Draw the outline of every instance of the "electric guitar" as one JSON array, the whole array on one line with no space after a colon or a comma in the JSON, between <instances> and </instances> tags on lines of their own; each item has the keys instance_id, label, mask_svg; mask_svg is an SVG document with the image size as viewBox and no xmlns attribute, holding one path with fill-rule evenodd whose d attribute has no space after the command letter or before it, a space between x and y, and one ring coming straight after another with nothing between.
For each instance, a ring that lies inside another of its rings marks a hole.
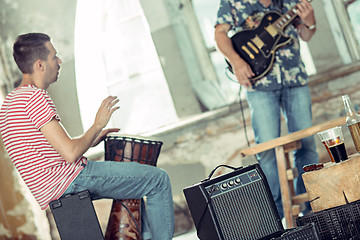
<instances>
[{"instance_id":1,"label":"electric guitar","mask_svg":"<svg viewBox=\"0 0 360 240\"><path fill-rule=\"evenodd\" d=\"M297 15L297 5L296 5L283 15L282 15L277 12L273 11L266 13L261 20L260 24L254 29L241 31L232 36L231 39L234 50L239 54L241 58L249 64L255 76L249 79L253 84L262 77L266 75L270 71L273 64L276 50L292 41L291 37L284 35L285 28L294 20ZM230 71L232 72L231 64L227 61Z\"/></svg>"}]
</instances>

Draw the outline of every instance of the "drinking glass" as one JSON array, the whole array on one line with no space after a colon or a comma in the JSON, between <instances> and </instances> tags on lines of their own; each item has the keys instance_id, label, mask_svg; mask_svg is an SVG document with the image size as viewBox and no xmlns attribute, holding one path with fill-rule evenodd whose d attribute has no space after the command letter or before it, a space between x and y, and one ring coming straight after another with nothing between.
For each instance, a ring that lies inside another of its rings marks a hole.
<instances>
[{"instance_id":1,"label":"drinking glass","mask_svg":"<svg viewBox=\"0 0 360 240\"><path fill-rule=\"evenodd\" d=\"M331 161L331 162L335 162L334 158L331 153L326 143L324 142L329 139L327 139L328 134L326 134L326 130L318 133L317 134L319 137L322 143L326 149L330 157Z\"/></svg>"},{"instance_id":2,"label":"drinking glass","mask_svg":"<svg viewBox=\"0 0 360 240\"><path fill-rule=\"evenodd\" d=\"M343 132L342 134L341 126L338 126L321 132L318 134L323 140L322 140L330 151L331 155L336 163L343 161L347 159L347 154L344 142Z\"/></svg>"}]
</instances>

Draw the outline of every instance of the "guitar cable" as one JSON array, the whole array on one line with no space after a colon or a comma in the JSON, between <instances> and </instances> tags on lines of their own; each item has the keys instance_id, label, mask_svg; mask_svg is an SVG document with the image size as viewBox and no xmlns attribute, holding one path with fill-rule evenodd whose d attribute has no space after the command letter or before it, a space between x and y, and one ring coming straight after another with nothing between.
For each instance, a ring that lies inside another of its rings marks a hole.
<instances>
[{"instance_id":1,"label":"guitar cable","mask_svg":"<svg viewBox=\"0 0 360 240\"><path fill-rule=\"evenodd\" d=\"M241 93L242 86L243 85L239 84L240 85L239 90L239 102L241 110L242 119L243 123L244 132L248 147L250 147L250 143L248 137L247 131L245 118L244 113L242 102Z\"/></svg>"},{"instance_id":2,"label":"guitar cable","mask_svg":"<svg viewBox=\"0 0 360 240\"><path fill-rule=\"evenodd\" d=\"M243 124L244 132L248 147L250 148L251 147L250 144L248 137L247 131L245 118L244 113L242 101L241 95L242 85L236 80L235 80L231 77L230 76L228 72L230 71L232 73L228 66L225 71L225 75L232 81L238 83L240 85L239 88L239 101L241 112L242 120ZM254 154L254 157L257 162L259 161L259 156L256 154Z\"/></svg>"},{"instance_id":3,"label":"guitar cable","mask_svg":"<svg viewBox=\"0 0 360 240\"><path fill-rule=\"evenodd\" d=\"M241 94L242 86L238 81L233 79L229 74L229 72L233 73L232 72L229 67L226 67L225 74L229 80L230 80L238 84L239 84L239 92L238 97L239 95L239 101L241 112L242 120L244 131L244 132L248 147L250 147L250 143L248 137L247 131L245 118L244 113L242 101Z\"/></svg>"}]
</instances>

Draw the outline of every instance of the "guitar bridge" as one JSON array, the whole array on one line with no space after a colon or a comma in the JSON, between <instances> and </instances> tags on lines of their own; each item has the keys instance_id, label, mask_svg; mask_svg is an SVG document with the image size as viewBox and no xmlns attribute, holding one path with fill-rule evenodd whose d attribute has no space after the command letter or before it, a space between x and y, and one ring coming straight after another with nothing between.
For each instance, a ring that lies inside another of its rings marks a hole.
<instances>
[{"instance_id":1,"label":"guitar bridge","mask_svg":"<svg viewBox=\"0 0 360 240\"><path fill-rule=\"evenodd\" d=\"M250 40L256 45L258 49L260 49L265 45L263 41L256 35L253 39Z\"/></svg>"}]
</instances>

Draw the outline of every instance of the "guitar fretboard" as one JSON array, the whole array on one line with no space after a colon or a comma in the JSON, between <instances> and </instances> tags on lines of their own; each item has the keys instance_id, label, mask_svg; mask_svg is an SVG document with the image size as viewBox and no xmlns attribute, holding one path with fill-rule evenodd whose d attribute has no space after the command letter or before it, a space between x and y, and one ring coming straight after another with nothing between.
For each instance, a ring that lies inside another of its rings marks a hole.
<instances>
[{"instance_id":1,"label":"guitar fretboard","mask_svg":"<svg viewBox=\"0 0 360 240\"><path fill-rule=\"evenodd\" d=\"M272 24L278 31L282 31L297 15L298 11L298 6L296 5L287 12L280 17ZM311 2L311 0L306 0L309 2Z\"/></svg>"}]
</instances>

